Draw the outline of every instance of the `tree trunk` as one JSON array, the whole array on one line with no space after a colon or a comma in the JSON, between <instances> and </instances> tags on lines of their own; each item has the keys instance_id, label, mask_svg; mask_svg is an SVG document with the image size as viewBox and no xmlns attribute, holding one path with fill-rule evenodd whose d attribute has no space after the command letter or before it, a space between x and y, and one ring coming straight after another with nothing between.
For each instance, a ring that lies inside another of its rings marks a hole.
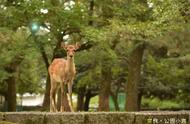
<instances>
[{"instance_id":1,"label":"tree trunk","mask_svg":"<svg viewBox=\"0 0 190 124\"><path fill-rule=\"evenodd\" d=\"M7 83L8 87L6 93L5 100L6 98L7 102L8 111L16 111L16 81L14 73L18 71L17 70L18 67L21 63L23 59L24 59L22 55L19 55L15 57L9 65L5 67L5 69L11 76L6 79L5 82Z\"/></svg>"},{"instance_id":2,"label":"tree trunk","mask_svg":"<svg viewBox=\"0 0 190 124\"><path fill-rule=\"evenodd\" d=\"M90 100L92 96L91 91L92 90L88 90L86 94L86 96L84 106L84 111L88 111L89 109Z\"/></svg>"},{"instance_id":3,"label":"tree trunk","mask_svg":"<svg viewBox=\"0 0 190 124\"><path fill-rule=\"evenodd\" d=\"M102 66L102 76L103 80L100 84L99 99L99 111L109 111L109 99L111 84L111 68L106 66L107 64L103 65Z\"/></svg>"},{"instance_id":4,"label":"tree trunk","mask_svg":"<svg viewBox=\"0 0 190 124\"><path fill-rule=\"evenodd\" d=\"M139 93L138 96L138 109L140 112L141 108L141 103L142 97L142 93Z\"/></svg>"},{"instance_id":5,"label":"tree trunk","mask_svg":"<svg viewBox=\"0 0 190 124\"><path fill-rule=\"evenodd\" d=\"M32 34L32 35L34 39L34 41L38 47L39 50L42 57L44 63L46 67L47 71L48 72L48 68L50 64L49 65L48 57L46 53L45 49L42 43L38 41L37 36L34 34ZM43 104L42 104L45 109L49 107L50 101L50 97L49 99L50 93L50 78L49 73L47 74L46 83L46 88L44 97L43 102Z\"/></svg>"},{"instance_id":6,"label":"tree trunk","mask_svg":"<svg viewBox=\"0 0 190 124\"><path fill-rule=\"evenodd\" d=\"M110 92L110 94L112 98L115 108L116 111L119 111L120 110L118 100L118 93L114 94L113 92Z\"/></svg>"},{"instance_id":7,"label":"tree trunk","mask_svg":"<svg viewBox=\"0 0 190 124\"><path fill-rule=\"evenodd\" d=\"M92 18L94 11L94 0L90 0L89 11L89 16ZM93 24L93 20L91 18L89 21L89 25L92 26Z\"/></svg>"},{"instance_id":8,"label":"tree trunk","mask_svg":"<svg viewBox=\"0 0 190 124\"><path fill-rule=\"evenodd\" d=\"M85 91L85 87L80 87L82 88L78 88L78 92L77 101L77 111L83 111L84 109L84 103Z\"/></svg>"},{"instance_id":9,"label":"tree trunk","mask_svg":"<svg viewBox=\"0 0 190 124\"><path fill-rule=\"evenodd\" d=\"M69 102L68 98L65 91L63 98L64 107L64 111L69 112L71 112L71 107L70 109Z\"/></svg>"},{"instance_id":10,"label":"tree trunk","mask_svg":"<svg viewBox=\"0 0 190 124\"><path fill-rule=\"evenodd\" d=\"M126 99L125 110L128 111L138 111L138 97L139 91L138 87L141 79L141 68L142 60L144 49L144 44L139 44L137 47L136 45L134 49L131 53L129 57L128 65L129 69L128 77L128 81L126 85Z\"/></svg>"},{"instance_id":11,"label":"tree trunk","mask_svg":"<svg viewBox=\"0 0 190 124\"><path fill-rule=\"evenodd\" d=\"M60 1L58 0L51 0L51 4L54 6L59 6L60 5Z\"/></svg>"},{"instance_id":12,"label":"tree trunk","mask_svg":"<svg viewBox=\"0 0 190 124\"><path fill-rule=\"evenodd\" d=\"M6 80L8 87L6 95L7 104L8 110L9 112L14 111L16 111L16 85L15 78L16 77L12 76L10 77Z\"/></svg>"},{"instance_id":13,"label":"tree trunk","mask_svg":"<svg viewBox=\"0 0 190 124\"><path fill-rule=\"evenodd\" d=\"M49 108L50 102L50 96L49 98L50 94L50 87L51 89L50 84L50 79L49 72L46 79L46 87L43 101L43 108Z\"/></svg>"}]
</instances>

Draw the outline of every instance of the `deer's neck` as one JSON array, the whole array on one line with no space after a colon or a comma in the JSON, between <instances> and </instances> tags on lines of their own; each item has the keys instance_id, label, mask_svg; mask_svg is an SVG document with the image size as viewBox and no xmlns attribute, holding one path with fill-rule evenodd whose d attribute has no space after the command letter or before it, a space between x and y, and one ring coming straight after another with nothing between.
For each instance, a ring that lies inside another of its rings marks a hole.
<instances>
[{"instance_id":1,"label":"deer's neck","mask_svg":"<svg viewBox=\"0 0 190 124\"><path fill-rule=\"evenodd\" d=\"M74 57L70 58L71 57L67 57L67 68L69 72L74 71L75 68L74 65L75 67L74 62Z\"/></svg>"}]
</instances>

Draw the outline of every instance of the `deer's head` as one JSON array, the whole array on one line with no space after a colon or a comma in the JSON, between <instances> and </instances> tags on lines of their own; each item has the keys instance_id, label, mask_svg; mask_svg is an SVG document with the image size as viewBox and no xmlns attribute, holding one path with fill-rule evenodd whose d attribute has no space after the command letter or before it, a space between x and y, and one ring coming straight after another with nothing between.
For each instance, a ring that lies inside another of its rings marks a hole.
<instances>
[{"instance_id":1,"label":"deer's head","mask_svg":"<svg viewBox=\"0 0 190 124\"><path fill-rule=\"evenodd\" d=\"M68 57L72 58L73 57L75 52L80 46L77 42L75 45L68 45L64 43L63 42L62 47L66 50L67 54L67 58Z\"/></svg>"}]
</instances>

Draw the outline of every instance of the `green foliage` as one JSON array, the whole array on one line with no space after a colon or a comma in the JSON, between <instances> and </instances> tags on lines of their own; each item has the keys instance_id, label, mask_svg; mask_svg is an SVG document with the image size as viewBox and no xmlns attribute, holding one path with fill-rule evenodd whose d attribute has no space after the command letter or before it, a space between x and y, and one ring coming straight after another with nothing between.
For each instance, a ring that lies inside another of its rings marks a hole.
<instances>
[{"instance_id":1,"label":"green foliage","mask_svg":"<svg viewBox=\"0 0 190 124\"><path fill-rule=\"evenodd\" d=\"M39 90L42 90L40 85L43 85L40 82L42 76L41 73L44 72L39 70L37 65L39 64L37 62L40 57L39 53L37 52L35 48L32 48L28 47L31 43L29 39L29 34L28 34L26 29L24 27L23 29L19 29L15 32L9 31L11 30L6 30L1 32L2 37L6 37L6 39L1 38L1 52L0 57L2 61L1 62L1 66L0 66L2 69L0 72L0 77L1 87L2 91L6 91L6 83L4 82L9 76L13 76L14 75L16 77L18 89L18 93L24 94L22 93L28 92L32 93L35 92L39 92ZM12 74L9 73L5 70L6 66L7 66L15 60L17 58L23 59L17 70L17 72ZM43 67L42 65L41 70L43 70L42 67Z\"/></svg>"},{"instance_id":2,"label":"green foliage","mask_svg":"<svg viewBox=\"0 0 190 124\"><path fill-rule=\"evenodd\" d=\"M157 98L143 98L142 101L142 107L154 109L177 109L181 107L182 106L184 106L183 102L179 102L175 100L161 100Z\"/></svg>"},{"instance_id":3,"label":"green foliage","mask_svg":"<svg viewBox=\"0 0 190 124\"><path fill-rule=\"evenodd\" d=\"M21 32L12 33L14 32L7 30L9 31L1 32L2 37L7 37L4 39L5 38L0 39L2 40L1 45L1 52L0 57L2 61L1 62L1 67L6 66L13 61L13 58L14 60L16 56L22 56L24 47L25 43L26 45L24 38L25 40L25 37L21 37ZM1 81L6 78L7 73L3 71L2 74L3 72L5 73L0 76L2 76L1 79L2 79ZM5 36L4 34L5 32Z\"/></svg>"},{"instance_id":4,"label":"green foliage","mask_svg":"<svg viewBox=\"0 0 190 124\"><path fill-rule=\"evenodd\" d=\"M32 54L28 55L22 63L22 67L21 65L18 72L18 78L17 89L18 93L23 94L27 92L32 94L33 93L40 93L45 90L41 87L44 87L45 83L43 82L46 78L45 79L46 74L44 69L44 65L39 63L42 63L37 59L41 57L42 56L38 55L38 56L34 54L39 54L39 53L33 51L33 56Z\"/></svg>"},{"instance_id":5,"label":"green foliage","mask_svg":"<svg viewBox=\"0 0 190 124\"><path fill-rule=\"evenodd\" d=\"M155 60L152 56L148 56L146 65L144 74L145 72L146 77L144 77L145 83L143 87L142 85L143 91L144 92L149 96L150 95L156 96L162 99L169 99L174 98L179 102L189 102L189 100L184 97L187 97L189 93L189 83L190 74L189 76L189 70L190 72L189 66L185 66L177 61L173 61L166 59L162 59L158 61Z\"/></svg>"}]
</instances>

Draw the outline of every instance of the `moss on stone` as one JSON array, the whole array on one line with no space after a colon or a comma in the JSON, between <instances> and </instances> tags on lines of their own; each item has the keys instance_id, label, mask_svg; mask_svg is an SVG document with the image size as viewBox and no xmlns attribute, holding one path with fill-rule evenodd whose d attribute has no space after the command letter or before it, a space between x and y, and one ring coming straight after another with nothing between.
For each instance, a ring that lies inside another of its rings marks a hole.
<instances>
[{"instance_id":1,"label":"moss on stone","mask_svg":"<svg viewBox=\"0 0 190 124\"><path fill-rule=\"evenodd\" d=\"M17 124L19 123L14 123L6 121L0 121L0 124Z\"/></svg>"}]
</instances>

